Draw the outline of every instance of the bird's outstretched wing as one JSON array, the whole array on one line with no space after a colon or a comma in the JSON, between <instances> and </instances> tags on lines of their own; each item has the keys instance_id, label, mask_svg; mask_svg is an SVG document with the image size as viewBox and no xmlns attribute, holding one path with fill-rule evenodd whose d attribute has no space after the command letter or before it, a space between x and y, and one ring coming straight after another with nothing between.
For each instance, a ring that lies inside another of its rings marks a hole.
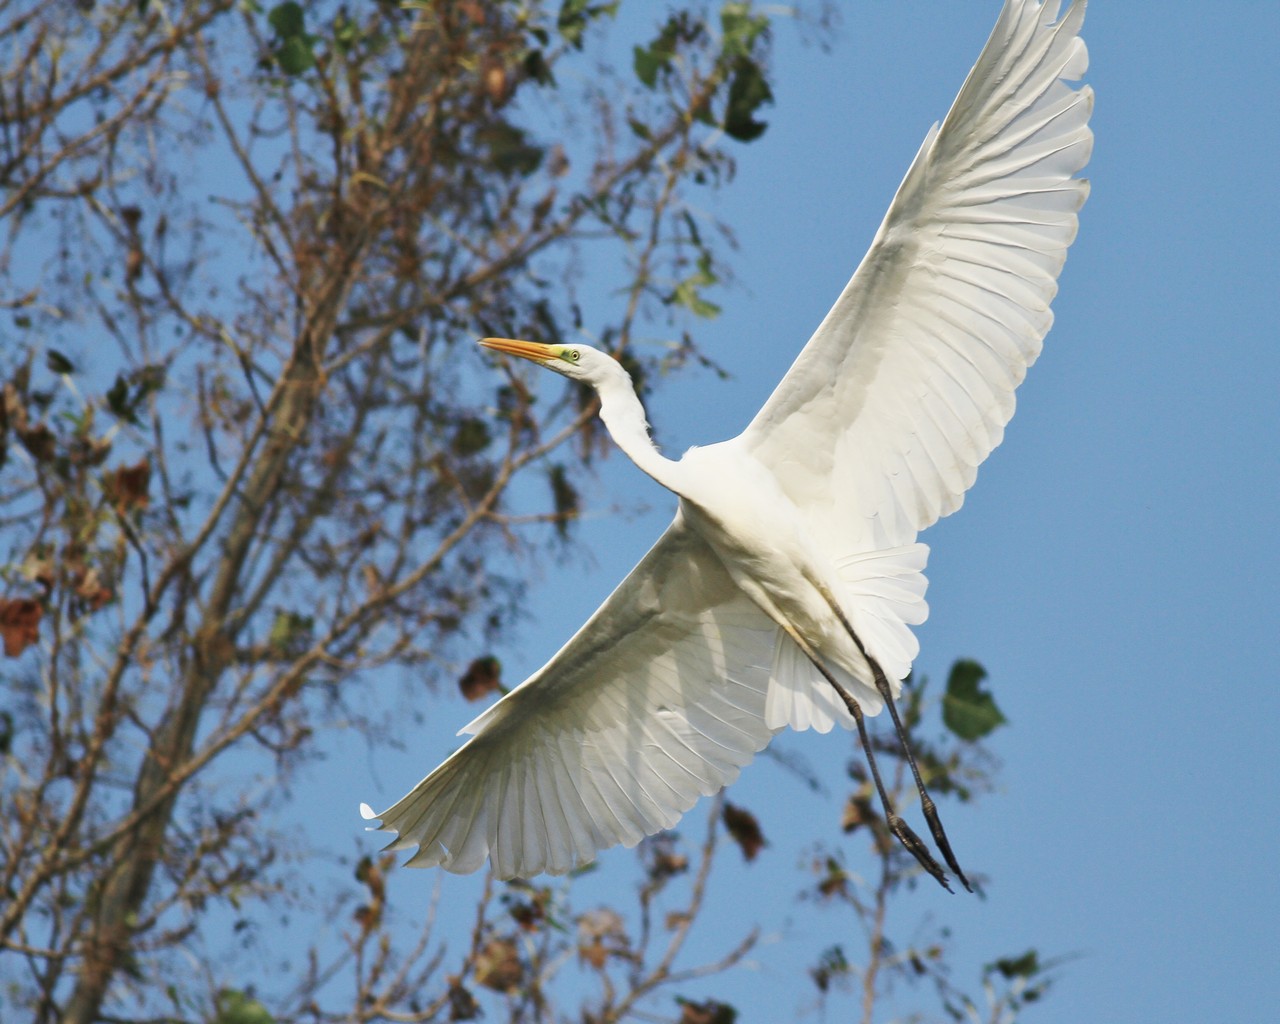
<instances>
[{"instance_id":1,"label":"bird's outstretched wing","mask_svg":"<svg viewBox=\"0 0 1280 1024\"><path fill-rule=\"evenodd\" d=\"M733 583L716 556L678 518L594 615L546 665L462 730L475 736L409 793L381 815L383 829L399 833L391 849L420 848L408 862L411 866L440 866L458 873L476 870L488 855L498 878L565 873L594 859L598 850L621 843L630 847L647 835L670 826L700 798L731 782L773 735L763 719L777 627Z\"/></svg>"},{"instance_id":2,"label":"bird's outstretched wing","mask_svg":"<svg viewBox=\"0 0 1280 1024\"><path fill-rule=\"evenodd\" d=\"M1056 24L1057 4L1008 0L988 42L943 123L929 132L860 267L786 375L739 441L775 473L787 494L812 516L814 529L838 554L910 543L921 529L958 508L981 463L999 442L1014 409L1014 395L1053 320L1049 306L1089 185L1073 177L1090 157L1092 93L1087 86L1074 91L1063 81L1078 79L1088 65L1085 45L1078 37L1086 3L1077 0Z\"/></svg>"}]
</instances>

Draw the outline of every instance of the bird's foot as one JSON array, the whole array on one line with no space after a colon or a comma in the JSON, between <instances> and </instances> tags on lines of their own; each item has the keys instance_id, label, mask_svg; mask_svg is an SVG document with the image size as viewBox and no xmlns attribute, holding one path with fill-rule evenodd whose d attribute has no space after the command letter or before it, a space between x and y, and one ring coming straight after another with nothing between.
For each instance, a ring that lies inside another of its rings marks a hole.
<instances>
[{"instance_id":1,"label":"bird's foot","mask_svg":"<svg viewBox=\"0 0 1280 1024\"><path fill-rule=\"evenodd\" d=\"M950 869L954 872L967 891L971 893L974 891L960 866L952 850L938 814L935 803L927 793L922 792L922 806L923 812L935 842Z\"/></svg>"},{"instance_id":2,"label":"bird's foot","mask_svg":"<svg viewBox=\"0 0 1280 1024\"><path fill-rule=\"evenodd\" d=\"M899 815L890 813L887 820L890 829L906 850L912 854L923 868L949 892L954 892L948 882L948 877L922 841Z\"/></svg>"}]
</instances>

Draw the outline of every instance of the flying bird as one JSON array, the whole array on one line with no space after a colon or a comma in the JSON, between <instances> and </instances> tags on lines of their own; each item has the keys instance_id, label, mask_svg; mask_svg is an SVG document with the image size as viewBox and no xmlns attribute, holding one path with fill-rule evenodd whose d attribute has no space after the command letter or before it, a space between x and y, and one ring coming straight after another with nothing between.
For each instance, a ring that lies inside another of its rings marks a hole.
<instances>
[{"instance_id":1,"label":"flying bird","mask_svg":"<svg viewBox=\"0 0 1280 1024\"><path fill-rule=\"evenodd\" d=\"M876 769L864 719L887 707L904 747L907 741L894 703L919 648L910 627L925 620L926 549L916 534L957 508L1014 412L1014 395L1053 321L1050 305L1089 185L1075 176L1090 158L1092 91L1069 86L1088 66L1081 30L1086 0L1074 1L1059 21L1057 3L1007 0L991 36L945 119L927 133L862 263L763 408L739 436L668 459L655 447L630 377L615 358L590 346L489 338L480 344L594 387L610 437L640 469L679 497L675 519L640 563L549 662L463 729L471 738L407 795L381 814L360 810L397 835L390 849L418 848L407 864L470 873L489 860L498 878L564 873L592 861L600 850L671 827L700 797L721 790L781 729L857 728L892 831L928 873L949 888L946 871L893 807ZM947 867L969 887L908 748L925 820Z\"/></svg>"}]
</instances>

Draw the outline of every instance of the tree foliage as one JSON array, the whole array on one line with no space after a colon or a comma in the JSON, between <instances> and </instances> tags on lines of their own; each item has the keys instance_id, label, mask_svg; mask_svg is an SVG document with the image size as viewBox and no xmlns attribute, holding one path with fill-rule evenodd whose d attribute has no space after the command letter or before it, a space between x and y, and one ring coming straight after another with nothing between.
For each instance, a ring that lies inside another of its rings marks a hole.
<instances>
[{"instance_id":1,"label":"tree foliage","mask_svg":"<svg viewBox=\"0 0 1280 1024\"><path fill-rule=\"evenodd\" d=\"M469 939L446 944L427 921L394 923L390 857L367 857L347 873L342 941L313 947L296 979L244 978L221 966L212 921L234 933L285 906L299 947L334 908L298 867L333 855L304 847L278 823L295 772L340 727L405 737L400 710L425 700L418 680L450 678L508 624L519 588L512 561L572 527L579 506L578 476L601 451L590 398L572 390L550 403L480 358L475 336L587 337L618 352L642 387L692 354L689 319L714 315L726 235L698 211L697 196L731 179L735 148L766 131L770 21L746 3L674 8L623 61L604 62L602 39L618 3L454 0L330 2L30 0L0 5L0 159L4 340L0 363L0 632L5 643L0 713L0 1010L37 1021L471 1020L489 1009L525 1021L578 1012L584 1021L619 1021L687 981L733 966L755 941L746 934L718 960L690 968L682 962L716 855L717 813L694 849L669 836L644 844L635 908L576 910L569 886L487 885ZM729 1002L666 999L682 1022L732 1020ZM581 1011L550 990L567 956L577 965ZM477 659L465 677L478 697L499 686L496 659ZM641 324L672 339L662 348L632 344ZM658 894L677 890L681 909L655 920ZM615 299L579 307L583 280ZM578 459L554 452L576 436Z\"/></svg>"}]
</instances>

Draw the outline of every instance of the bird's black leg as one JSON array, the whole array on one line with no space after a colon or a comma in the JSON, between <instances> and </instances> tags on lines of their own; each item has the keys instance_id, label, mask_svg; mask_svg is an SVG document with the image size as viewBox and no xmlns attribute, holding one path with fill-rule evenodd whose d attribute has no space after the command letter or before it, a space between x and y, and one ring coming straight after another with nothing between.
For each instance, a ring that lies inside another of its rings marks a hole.
<instances>
[{"instance_id":1,"label":"bird's black leg","mask_svg":"<svg viewBox=\"0 0 1280 1024\"><path fill-rule=\"evenodd\" d=\"M928 873L934 877L948 892L952 892L947 876L920 838L895 811L881 779L861 708L854 697L823 670L823 674L834 687L844 702L854 719L873 779L885 811L887 824L892 832ZM948 863L959 873L952 858L948 857ZM949 853L948 847L940 844L945 856ZM934 831L936 837L940 828L940 824Z\"/></svg>"},{"instance_id":2,"label":"bird's black leg","mask_svg":"<svg viewBox=\"0 0 1280 1024\"><path fill-rule=\"evenodd\" d=\"M837 608L837 613L850 636L872 670L876 688L886 702L901 745L904 751L921 799L922 810L936 843L947 864L969 892L974 892L953 852L937 811L936 804L928 793L921 775L905 729L901 721L888 679L878 664L869 654L843 613Z\"/></svg>"},{"instance_id":3,"label":"bird's black leg","mask_svg":"<svg viewBox=\"0 0 1280 1024\"><path fill-rule=\"evenodd\" d=\"M974 892L953 852L937 811L935 803L927 791L920 773L897 709L896 704L886 677L874 659L867 658L873 672L877 688L887 703L897 734L905 752L921 799L922 810L937 845L948 865L969 892Z\"/></svg>"},{"instance_id":4,"label":"bird's black leg","mask_svg":"<svg viewBox=\"0 0 1280 1024\"><path fill-rule=\"evenodd\" d=\"M873 779L883 807L889 829L925 870L948 891L952 892L945 872L919 837L895 811L879 772L873 748L866 728L863 711L857 701L838 681L821 660L819 655L796 633L787 628L788 634L795 640L800 649L837 693L854 719ZM960 870L955 867L943 834L940 847L958 874ZM936 838L941 831L940 822L935 829L936 810L930 824ZM923 792L918 772L915 777ZM911 769L916 770L913 760Z\"/></svg>"}]
</instances>

